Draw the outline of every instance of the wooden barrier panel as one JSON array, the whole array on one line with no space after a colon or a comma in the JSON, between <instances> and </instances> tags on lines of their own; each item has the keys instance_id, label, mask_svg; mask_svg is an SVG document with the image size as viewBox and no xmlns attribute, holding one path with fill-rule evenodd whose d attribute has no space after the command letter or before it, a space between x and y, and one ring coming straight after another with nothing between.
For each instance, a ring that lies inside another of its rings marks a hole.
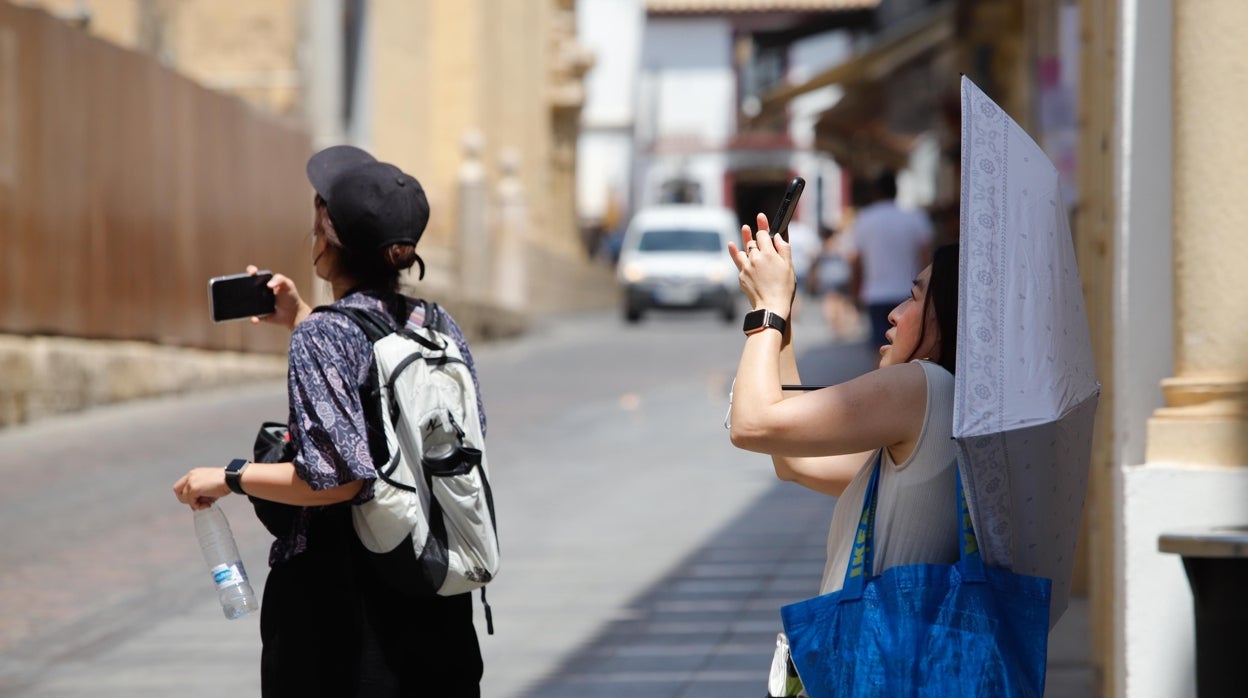
<instances>
[{"instance_id":1,"label":"wooden barrier panel","mask_svg":"<svg viewBox=\"0 0 1248 698\"><path fill-rule=\"evenodd\" d=\"M214 325L209 319L207 281L211 276L241 272L248 262L285 273L308 295L311 291L310 242L312 190L303 173L312 148L306 131L230 96L211 92L142 55L98 40L39 11L0 3L0 333L150 341L175 346L270 352L284 352L289 336L278 328L254 328L244 321Z\"/></svg>"}]
</instances>

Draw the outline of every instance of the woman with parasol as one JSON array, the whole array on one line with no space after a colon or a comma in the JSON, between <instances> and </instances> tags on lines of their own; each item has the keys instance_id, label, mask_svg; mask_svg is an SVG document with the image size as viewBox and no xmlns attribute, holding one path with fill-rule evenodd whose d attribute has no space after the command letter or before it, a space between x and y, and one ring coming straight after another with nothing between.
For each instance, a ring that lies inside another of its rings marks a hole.
<instances>
[{"instance_id":1,"label":"woman with parasol","mask_svg":"<svg viewBox=\"0 0 1248 698\"><path fill-rule=\"evenodd\" d=\"M841 498L833 513L821 596L781 608L794 660L811 695L891 695L921 686L934 695L1041 696L1046 672L1047 632L1066 608L1088 472L1093 422L1099 392L1078 271L1058 174L1039 146L972 82L962 78L961 249L944 247L915 281L912 297L893 310L879 369L845 383L785 399L783 382L798 382L791 337L783 321L746 323L760 329L746 341L737 375L731 428L734 445L772 455L778 476ZM754 307L787 318L792 279L787 244L764 233L756 240L745 226L742 248L732 247L742 286Z\"/></svg>"}]
</instances>

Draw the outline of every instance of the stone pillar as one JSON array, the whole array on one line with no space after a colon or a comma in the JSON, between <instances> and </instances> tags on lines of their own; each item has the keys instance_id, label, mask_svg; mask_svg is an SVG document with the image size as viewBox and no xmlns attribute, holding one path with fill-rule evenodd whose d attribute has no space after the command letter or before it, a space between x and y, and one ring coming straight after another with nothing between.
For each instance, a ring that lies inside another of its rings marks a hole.
<instances>
[{"instance_id":1,"label":"stone pillar","mask_svg":"<svg viewBox=\"0 0 1248 698\"><path fill-rule=\"evenodd\" d=\"M501 176L497 190L497 212L498 228L496 242L494 285L496 302L504 308L523 311L528 300L528 257L530 246L528 238L529 219L522 181L518 173L520 161L519 153L513 148L506 148L501 155Z\"/></svg>"},{"instance_id":2,"label":"stone pillar","mask_svg":"<svg viewBox=\"0 0 1248 698\"><path fill-rule=\"evenodd\" d=\"M556 0L550 28L551 55L549 80L550 118L552 137L550 160L550 216L544 230L549 237L541 242L548 243L570 258L580 257L581 239L576 212L576 149L581 127L580 118L585 99L584 76L594 63L593 54L576 41L575 3L571 0Z\"/></svg>"},{"instance_id":3,"label":"stone pillar","mask_svg":"<svg viewBox=\"0 0 1248 698\"><path fill-rule=\"evenodd\" d=\"M302 7L303 17L302 25L303 41L297 56L300 78L303 82L302 106L305 119L312 133L314 151L342 143L344 138L343 107L343 91L342 87L344 46L342 27L343 8L341 0L325 0L306 4Z\"/></svg>"},{"instance_id":4,"label":"stone pillar","mask_svg":"<svg viewBox=\"0 0 1248 698\"><path fill-rule=\"evenodd\" d=\"M488 195L486 179L481 157L483 138L479 131L471 130L464 134L462 141L463 157L458 174L458 202L457 219L458 278L462 299L479 302L485 298L491 285L489 274Z\"/></svg>"},{"instance_id":5,"label":"stone pillar","mask_svg":"<svg viewBox=\"0 0 1248 698\"><path fill-rule=\"evenodd\" d=\"M1248 26L1248 4L1238 0L1174 3L1173 56L1174 299L1175 375L1162 382L1166 406L1157 410L1149 423L1146 461L1248 466L1248 295L1242 291L1248 268L1248 199L1243 195L1248 148L1243 132L1243 115L1248 108L1248 94L1243 89L1243 75L1248 66L1248 52L1244 49L1242 27Z\"/></svg>"}]
</instances>

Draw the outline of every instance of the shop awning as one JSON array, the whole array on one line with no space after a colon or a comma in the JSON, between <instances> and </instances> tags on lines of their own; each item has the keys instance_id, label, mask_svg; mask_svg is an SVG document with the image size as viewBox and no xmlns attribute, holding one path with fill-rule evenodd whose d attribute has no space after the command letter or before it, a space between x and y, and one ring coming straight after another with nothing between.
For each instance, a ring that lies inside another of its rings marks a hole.
<instances>
[{"instance_id":1,"label":"shop awning","mask_svg":"<svg viewBox=\"0 0 1248 698\"><path fill-rule=\"evenodd\" d=\"M874 172L881 168L900 169L905 168L915 137L889 131L881 115L884 111L885 88L879 81L854 84L834 106L821 113L814 127L816 148L831 155L845 170L861 174Z\"/></svg>"},{"instance_id":2,"label":"shop awning","mask_svg":"<svg viewBox=\"0 0 1248 698\"><path fill-rule=\"evenodd\" d=\"M873 81L885 78L900 67L953 40L955 34L953 2L947 2L919 14L898 26L884 32L864 51L845 62L831 68L800 84L782 86L763 96L760 119L781 110L795 97L830 85Z\"/></svg>"}]
</instances>

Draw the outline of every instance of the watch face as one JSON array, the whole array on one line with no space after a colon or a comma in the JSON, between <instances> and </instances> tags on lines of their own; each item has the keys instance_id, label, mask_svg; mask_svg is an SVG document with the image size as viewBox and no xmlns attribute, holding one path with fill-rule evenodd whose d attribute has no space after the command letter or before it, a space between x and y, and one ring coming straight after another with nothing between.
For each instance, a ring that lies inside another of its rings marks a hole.
<instances>
[{"instance_id":1,"label":"watch face","mask_svg":"<svg viewBox=\"0 0 1248 698\"><path fill-rule=\"evenodd\" d=\"M743 331L748 335L769 327L776 329L782 333L785 331L786 323L782 317L765 309L757 309L746 314L743 324Z\"/></svg>"}]
</instances>

